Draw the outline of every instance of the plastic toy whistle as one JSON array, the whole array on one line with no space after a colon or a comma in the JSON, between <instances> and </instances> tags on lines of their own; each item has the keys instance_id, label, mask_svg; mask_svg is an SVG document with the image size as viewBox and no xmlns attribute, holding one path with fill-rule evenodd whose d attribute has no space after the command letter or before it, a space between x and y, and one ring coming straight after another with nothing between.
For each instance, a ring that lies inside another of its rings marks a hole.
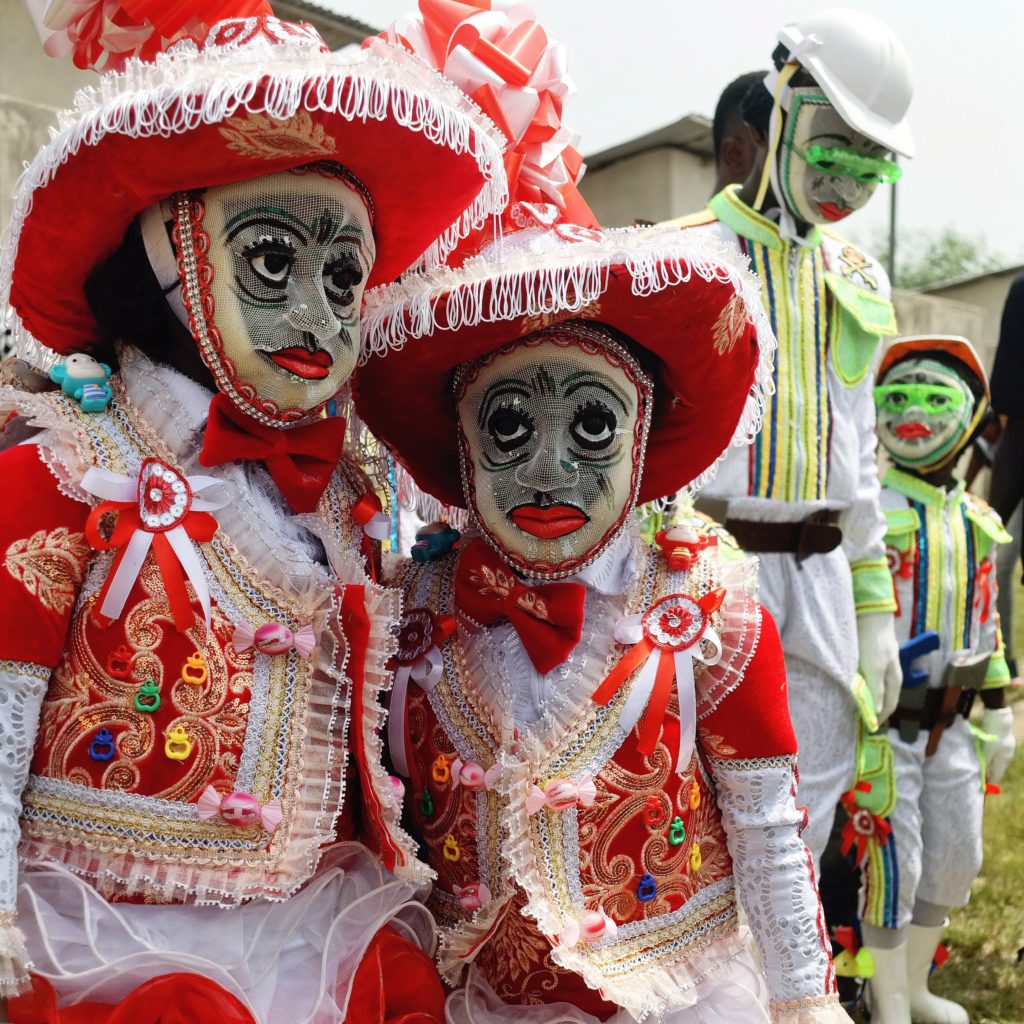
<instances>
[{"instance_id":1,"label":"plastic toy whistle","mask_svg":"<svg viewBox=\"0 0 1024 1024\"><path fill-rule=\"evenodd\" d=\"M170 730L165 741L164 751L167 758L181 761L186 760L192 752L193 744L185 728L179 725Z\"/></svg>"},{"instance_id":2,"label":"plastic toy whistle","mask_svg":"<svg viewBox=\"0 0 1024 1024\"><path fill-rule=\"evenodd\" d=\"M135 709L144 713L153 713L157 711L161 704L159 685L150 677L141 685L136 693L134 700Z\"/></svg>"},{"instance_id":3,"label":"plastic toy whistle","mask_svg":"<svg viewBox=\"0 0 1024 1024\"><path fill-rule=\"evenodd\" d=\"M928 673L913 664L917 659L939 648L940 644L939 635L934 631L926 631L900 645L899 652L900 663L903 675L903 687L907 689L915 689L927 683L929 678Z\"/></svg>"},{"instance_id":4,"label":"plastic toy whistle","mask_svg":"<svg viewBox=\"0 0 1024 1024\"><path fill-rule=\"evenodd\" d=\"M198 686L205 684L208 678L208 671L204 656L197 651L188 656L181 670L181 678L185 683Z\"/></svg>"},{"instance_id":5,"label":"plastic toy whistle","mask_svg":"<svg viewBox=\"0 0 1024 1024\"><path fill-rule=\"evenodd\" d=\"M115 751L114 738L109 729L101 728L97 733L90 745L88 751L90 757L94 760L100 762L107 762L113 758Z\"/></svg>"}]
</instances>

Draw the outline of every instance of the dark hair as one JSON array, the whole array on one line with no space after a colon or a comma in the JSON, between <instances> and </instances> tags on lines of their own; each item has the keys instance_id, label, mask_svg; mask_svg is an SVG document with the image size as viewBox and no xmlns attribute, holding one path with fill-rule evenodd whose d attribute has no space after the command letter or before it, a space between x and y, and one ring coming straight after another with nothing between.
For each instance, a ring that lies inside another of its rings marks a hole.
<instances>
[{"instance_id":1,"label":"dark hair","mask_svg":"<svg viewBox=\"0 0 1024 1024\"><path fill-rule=\"evenodd\" d=\"M136 346L152 358L160 359L160 354L176 343L179 332L179 324L162 291L150 265L142 239L137 218L129 227L119 248L95 267L85 281L85 295L91 311L99 324L98 350L111 353L115 342L120 341Z\"/></svg>"},{"instance_id":2,"label":"dark hair","mask_svg":"<svg viewBox=\"0 0 1024 1024\"><path fill-rule=\"evenodd\" d=\"M714 154L717 162L719 157L722 143L726 135L730 122L735 114L740 113L743 99L750 88L763 80L766 71L752 71L740 75L728 84L721 94L715 109L712 128Z\"/></svg>"},{"instance_id":3,"label":"dark hair","mask_svg":"<svg viewBox=\"0 0 1024 1024\"><path fill-rule=\"evenodd\" d=\"M763 133L768 135L770 118L774 100L772 94L763 83L751 86L742 98L740 106L742 115L746 122ZM781 70L788 57L790 51L780 42L772 53L772 62L776 70ZM790 81L790 85L795 86L812 85L816 82L810 73L801 67Z\"/></svg>"}]
</instances>

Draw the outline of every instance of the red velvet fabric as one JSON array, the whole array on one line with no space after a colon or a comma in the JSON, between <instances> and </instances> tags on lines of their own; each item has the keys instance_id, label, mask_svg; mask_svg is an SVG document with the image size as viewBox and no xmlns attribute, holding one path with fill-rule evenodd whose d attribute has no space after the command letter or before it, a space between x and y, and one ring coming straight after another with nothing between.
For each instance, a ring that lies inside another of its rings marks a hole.
<instances>
[{"instance_id":1,"label":"red velvet fabric","mask_svg":"<svg viewBox=\"0 0 1024 1024\"><path fill-rule=\"evenodd\" d=\"M256 1020L240 1001L217 984L199 975L184 973L174 973L156 977L134 989L126 998L116 1005L89 1002L59 1009L52 985L43 978L32 976L32 992L8 1001L8 1012L10 1024L256 1024Z\"/></svg>"},{"instance_id":2,"label":"red velvet fabric","mask_svg":"<svg viewBox=\"0 0 1024 1024\"><path fill-rule=\"evenodd\" d=\"M700 725L701 738L711 734L725 742L710 744L716 757L761 758L796 754L797 744L790 718L783 651L776 624L768 611L761 606L761 633L757 648L746 669L742 685L731 693Z\"/></svg>"},{"instance_id":3,"label":"red velvet fabric","mask_svg":"<svg viewBox=\"0 0 1024 1024\"><path fill-rule=\"evenodd\" d=\"M537 672L546 674L565 661L579 642L582 631L586 589L583 584L566 582L540 584L530 587L524 586L497 554L482 539L474 539L460 554L455 583L455 600L458 611L486 626L506 617L514 627Z\"/></svg>"},{"instance_id":4,"label":"red velvet fabric","mask_svg":"<svg viewBox=\"0 0 1024 1024\"><path fill-rule=\"evenodd\" d=\"M52 669L57 664L64 646L72 610L90 558L94 553L84 538L84 527L90 506L62 495L53 474L43 465L36 445L19 445L0 453L0 493L4 493L3 513L0 517L0 606L3 610L3 628L0 632L0 659L37 663Z\"/></svg>"},{"instance_id":5,"label":"red velvet fabric","mask_svg":"<svg viewBox=\"0 0 1024 1024\"><path fill-rule=\"evenodd\" d=\"M286 430L266 426L240 410L225 394L219 392L212 398L204 441L199 460L203 466L210 467L237 460L263 461L281 493L296 512L310 512L315 510L341 457L345 439L345 420L340 417L328 417Z\"/></svg>"},{"instance_id":6,"label":"red velvet fabric","mask_svg":"<svg viewBox=\"0 0 1024 1024\"><path fill-rule=\"evenodd\" d=\"M345 1024L443 1024L445 995L434 961L421 949L402 937L392 926L386 926L375 935L356 972Z\"/></svg>"}]
</instances>

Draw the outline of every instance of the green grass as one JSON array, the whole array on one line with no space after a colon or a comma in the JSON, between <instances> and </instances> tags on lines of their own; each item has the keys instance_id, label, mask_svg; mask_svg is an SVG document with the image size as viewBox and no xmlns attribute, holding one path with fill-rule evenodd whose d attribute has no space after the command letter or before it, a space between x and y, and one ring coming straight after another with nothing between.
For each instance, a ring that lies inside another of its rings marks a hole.
<instances>
[{"instance_id":1,"label":"green grass","mask_svg":"<svg viewBox=\"0 0 1024 1024\"><path fill-rule=\"evenodd\" d=\"M984 868L973 886L971 900L965 908L953 912L945 940L950 948L949 961L933 975L931 986L936 993L955 999L969 1010L972 1024L1024 1024L1024 962L1017 963L1018 950L1024 947L1024 767L1021 720L1024 715L1024 706L1017 706L1019 752L1001 784L1002 794L986 800L984 831ZM1013 643L1019 663L1024 655L1024 589L1018 583L1014 606ZM1019 705L1024 701L1024 692L1016 689L1009 698Z\"/></svg>"}]
</instances>

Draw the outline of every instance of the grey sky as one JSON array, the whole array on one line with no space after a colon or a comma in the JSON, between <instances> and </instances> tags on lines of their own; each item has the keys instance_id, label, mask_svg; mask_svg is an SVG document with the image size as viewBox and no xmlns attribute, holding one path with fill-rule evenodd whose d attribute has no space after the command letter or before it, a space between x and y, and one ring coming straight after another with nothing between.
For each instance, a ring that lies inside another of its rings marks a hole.
<instances>
[{"instance_id":1,"label":"grey sky","mask_svg":"<svg viewBox=\"0 0 1024 1024\"><path fill-rule=\"evenodd\" d=\"M1015 0L975 0L971 3L942 0L875 0L844 5L877 13L899 33L915 64L916 90L910 113L918 155L906 165L899 192L900 228L925 229L950 225L969 233L983 232L994 250L1008 262L1024 262L1024 204L1018 179L1024 174L1024 69L1020 56L1024 35L1024 8ZM812 12L844 4L814 0L713 0L700 4L684 0L531 0L547 31L568 46L570 72L579 89L567 106L566 122L582 134L581 152L590 154L671 122L686 113L711 114L722 87L739 73L767 65L778 26ZM326 5L380 27L414 6L415 0L322 0ZM844 231L865 243L888 222L888 194L884 186L865 210L844 224Z\"/></svg>"}]
</instances>

